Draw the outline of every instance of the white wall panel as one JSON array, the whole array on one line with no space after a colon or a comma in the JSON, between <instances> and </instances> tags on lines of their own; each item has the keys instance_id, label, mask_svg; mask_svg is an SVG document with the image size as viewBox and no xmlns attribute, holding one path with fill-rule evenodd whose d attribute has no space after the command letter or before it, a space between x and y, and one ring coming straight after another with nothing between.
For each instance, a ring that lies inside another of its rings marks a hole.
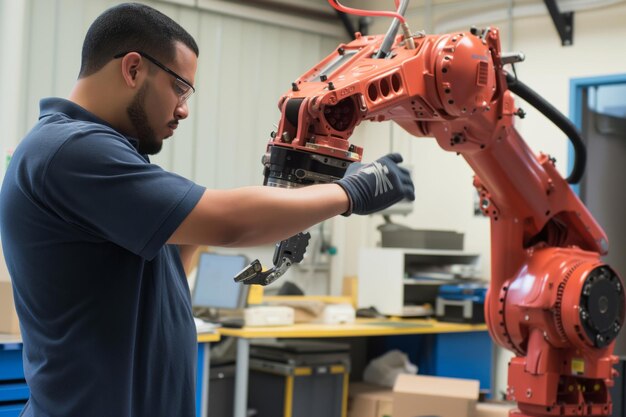
<instances>
[{"instance_id":1,"label":"white wall panel","mask_svg":"<svg viewBox=\"0 0 626 417\"><path fill-rule=\"evenodd\" d=\"M55 39L55 32L57 28L56 11L56 1L38 1L35 5L31 4L28 10L28 22L26 26L29 31L26 50L27 63L25 67L26 75L25 84L26 88L25 115L22 126L25 132L39 116L39 98L55 94L55 74L57 61ZM33 33L36 27L37 33Z\"/></svg>"},{"instance_id":2,"label":"white wall panel","mask_svg":"<svg viewBox=\"0 0 626 417\"><path fill-rule=\"evenodd\" d=\"M198 43L203 46L199 59L203 69L197 73L196 82L199 91L192 99L190 106L195 109L193 116L196 120L197 132L197 139L193 158L194 170L194 176L197 181L205 186L213 188L217 187L216 174L217 168L213 162L217 153L217 132L220 119L217 110L221 99L217 93L219 89L221 73L223 72L219 58L221 54L222 40L222 18L214 15L203 15L197 39Z\"/></svg>"},{"instance_id":3,"label":"white wall panel","mask_svg":"<svg viewBox=\"0 0 626 417\"><path fill-rule=\"evenodd\" d=\"M74 82L78 76L79 71L82 45L82 39L76 35L79 30L86 30L86 27L83 28L83 17L85 13L86 2L78 0L58 0L48 3L55 4L54 19L56 26L50 33L50 39L53 43L54 64L53 73L53 87L52 94L57 95L66 96L73 86ZM31 30L31 41L37 43L37 29ZM43 0L38 0L39 4Z\"/></svg>"},{"instance_id":4,"label":"white wall panel","mask_svg":"<svg viewBox=\"0 0 626 417\"><path fill-rule=\"evenodd\" d=\"M257 2L258 8L251 4L243 4L240 2L228 0L195 0L198 7L204 10L221 15L230 16L252 20L274 26L274 25L325 36L330 36L339 37L344 36L344 29L333 20L309 18L294 14L289 15L262 7L264 2L261 1ZM320 0L313 2L306 0L293 0L293 4L306 13L306 9L313 10L318 9L324 3ZM328 8L330 17L334 16L334 11ZM287 2L292 2L292 0L284 0ZM302 7L306 2L307 6ZM164 1L173 1L171 0L161 0Z\"/></svg>"},{"instance_id":5,"label":"white wall panel","mask_svg":"<svg viewBox=\"0 0 626 417\"><path fill-rule=\"evenodd\" d=\"M269 91L264 95L261 94L263 83L272 78L272 74L262 74L261 67L266 67L265 44L266 40L265 35L267 31L261 25L251 22L243 22L241 27L243 47L239 48L238 52L241 63L240 70L240 93L239 97L243 99L236 103L232 111L238 116L244 118L243 122L238 124L237 138L241 138L241 140L226 139L234 142L236 155L234 159L245 171L246 175L239 176L239 183L232 185L262 184L262 166L260 162L261 156L265 150L265 144L268 140L271 124L276 119L277 113L275 104L277 100L275 90ZM270 111L259 117L261 107L267 107Z\"/></svg>"},{"instance_id":6,"label":"white wall panel","mask_svg":"<svg viewBox=\"0 0 626 417\"><path fill-rule=\"evenodd\" d=\"M153 157L154 162L209 187L224 188L262 183L260 159L270 132L279 115L276 105L280 94L289 88L291 81L326 54L326 46L339 43L335 38L254 21L254 15L243 18L231 16L165 1L144 1L181 23L196 39L200 48L200 56L196 80L197 92L190 100L190 118L181 124L174 137L167 141L161 153ZM108 0L31 0L26 3L24 54L25 72L23 86L24 98L18 124L19 136L5 141L15 145L37 119L39 112L39 99L49 96L68 96L79 71L82 42L89 25L103 10L119 2Z\"/></svg>"},{"instance_id":7,"label":"white wall panel","mask_svg":"<svg viewBox=\"0 0 626 417\"><path fill-rule=\"evenodd\" d=\"M2 133L0 137L0 154L3 160L0 166L0 178L3 176L7 154L11 151L17 141L15 138L21 135L21 130L18 126L18 121L23 112L24 95L21 88L24 75L24 68L23 47L25 40L24 22L26 13L26 4L22 1L0 0L0 126L2 126Z\"/></svg>"},{"instance_id":8,"label":"white wall panel","mask_svg":"<svg viewBox=\"0 0 626 417\"><path fill-rule=\"evenodd\" d=\"M245 60L241 59L240 50L243 46L242 23L241 19L224 18L221 54L218 58L223 69L220 78L218 88L214 93L220 98L219 106L214 110L218 115L218 128L216 137L207 139L217 141L216 153L211 158L217 169L216 178L218 186L230 188L237 182L236 177L239 171L242 175L247 168L240 167L237 153L238 143L244 144L250 138L239 138L240 125L248 122L245 114L240 114L238 106L241 100L247 100L247 97L242 97L242 90L240 81L247 75L247 69L245 65Z\"/></svg>"}]
</instances>

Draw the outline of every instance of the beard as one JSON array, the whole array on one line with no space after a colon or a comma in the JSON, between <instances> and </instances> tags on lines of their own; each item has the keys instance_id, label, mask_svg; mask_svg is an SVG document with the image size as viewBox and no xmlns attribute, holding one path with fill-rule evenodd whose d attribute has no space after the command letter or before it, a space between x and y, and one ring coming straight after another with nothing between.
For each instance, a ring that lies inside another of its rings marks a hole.
<instances>
[{"instance_id":1,"label":"beard","mask_svg":"<svg viewBox=\"0 0 626 417\"><path fill-rule=\"evenodd\" d=\"M157 137L153 129L150 127L145 109L146 94L148 89L147 81L138 91L130 104L127 108L127 113L135 132L136 138L138 142L138 152L142 154L154 155L162 150L163 140Z\"/></svg>"}]
</instances>

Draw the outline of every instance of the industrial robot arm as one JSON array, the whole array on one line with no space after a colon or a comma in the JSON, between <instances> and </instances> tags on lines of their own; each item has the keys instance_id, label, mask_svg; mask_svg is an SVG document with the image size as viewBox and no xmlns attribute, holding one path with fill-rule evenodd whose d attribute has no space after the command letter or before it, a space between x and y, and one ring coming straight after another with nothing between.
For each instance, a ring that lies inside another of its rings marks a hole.
<instances>
[{"instance_id":1,"label":"industrial robot arm","mask_svg":"<svg viewBox=\"0 0 626 417\"><path fill-rule=\"evenodd\" d=\"M578 182L584 168L584 147L575 129L559 112L505 71L504 65L522 61L523 55L501 53L499 30L492 28L432 36L411 33L404 23L402 36L391 29L386 36L363 36L357 33L354 41L339 46L335 51L296 80L278 102L282 116L264 157L266 186L295 187L340 179L350 164L361 160L362 149L348 142L355 128L363 121L394 121L413 136L435 138L442 149L460 154L475 172L474 184L480 196L482 211L491 219L491 281L484 310L492 339L517 354L510 363L507 396L519 404L512 417L564 416L610 416L612 405L608 389L612 387L616 357L612 355L616 336L623 325L625 297L622 280L600 257L608 252L607 236L556 169L555 160L546 154L534 154L514 127L514 117L523 117L523 111L515 106L512 91L531 103L569 134L578 155L569 181ZM336 0L328 0L335 8L343 8ZM400 12L407 2L395 1ZM390 13L401 22L401 14Z\"/></svg>"}]
</instances>

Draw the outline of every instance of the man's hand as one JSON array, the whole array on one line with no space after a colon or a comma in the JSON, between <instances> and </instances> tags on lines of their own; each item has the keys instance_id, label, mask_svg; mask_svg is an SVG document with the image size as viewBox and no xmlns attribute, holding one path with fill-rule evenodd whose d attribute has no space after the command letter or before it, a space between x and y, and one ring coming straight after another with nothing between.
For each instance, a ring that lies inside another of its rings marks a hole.
<instances>
[{"instance_id":1,"label":"man's hand","mask_svg":"<svg viewBox=\"0 0 626 417\"><path fill-rule=\"evenodd\" d=\"M405 198L411 201L415 199L413 183L408 170L397 165L402 161L401 154L393 153L380 158L372 163L366 164L353 163L348 169L345 176L336 182L344 189L350 199L350 210L343 215L356 214L370 214L384 209L396 203Z\"/></svg>"}]
</instances>

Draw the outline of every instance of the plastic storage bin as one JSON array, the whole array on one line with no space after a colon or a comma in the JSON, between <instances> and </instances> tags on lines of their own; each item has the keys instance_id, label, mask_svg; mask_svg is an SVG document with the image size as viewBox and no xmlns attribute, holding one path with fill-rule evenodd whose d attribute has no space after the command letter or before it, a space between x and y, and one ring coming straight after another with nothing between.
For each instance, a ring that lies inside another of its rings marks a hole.
<instances>
[{"instance_id":1,"label":"plastic storage bin","mask_svg":"<svg viewBox=\"0 0 626 417\"><path fill-rule=\"evenodd\" d=\"M475 323L485 323L484 309L484 305L487 289L483 284L460 284L458 285L445 285L440 287L436 305L436 315L438 320L450 322Z\"/></svg>"}]
</instances>

